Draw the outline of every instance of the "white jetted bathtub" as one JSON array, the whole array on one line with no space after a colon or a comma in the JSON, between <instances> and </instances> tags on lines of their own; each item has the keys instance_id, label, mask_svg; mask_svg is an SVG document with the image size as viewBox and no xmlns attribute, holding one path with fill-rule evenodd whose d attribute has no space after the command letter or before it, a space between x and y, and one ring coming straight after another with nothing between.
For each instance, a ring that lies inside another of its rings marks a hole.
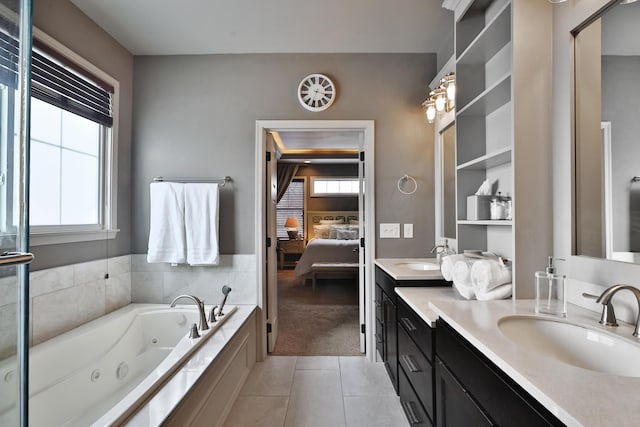
<instances>
[{"instance_id":1,"label":"white jetted bathtub","mask_svg":"<svg viewBox=\"0 0 640 427\"><path fill-rule=\"evenodd\" d=\"M29 425L33 427L104 425L110 423L102 416L110 411L109 417L113 417L114 406L125 412L153 394L158 387L188 360L190 354L206 341L235 310L235 306L225 306L225 314L197 339L188 339L189 327L200 319L195 305L179 305L171 309L168 305L132 304L36 346L30 349L30 376ZM17 425L14 419L15 396L1 396L13 388L4 386L0 388L0 426ZM0 381L15 381L15 359L0 361Z\"/></svg>"}]
</instances>

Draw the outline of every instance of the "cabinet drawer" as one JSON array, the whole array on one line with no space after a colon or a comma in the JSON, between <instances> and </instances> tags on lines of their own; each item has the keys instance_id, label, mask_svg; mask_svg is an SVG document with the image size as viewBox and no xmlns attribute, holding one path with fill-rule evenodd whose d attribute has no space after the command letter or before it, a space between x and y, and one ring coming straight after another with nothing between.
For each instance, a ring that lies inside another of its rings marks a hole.
<instances>
[{"instance_id":1,"label":"cabinet drawer","mask_svg":"<svg viewBox=\"0 0 640 427\"><path fill-rule=\"evenodd\" d=\"M426 323L406 304L402 298L398 298L398 322L407 333L413 340L429 361L433 364L434 349L434 330Z\"/></svg>"},{"instance_id":2,"label":"cabinet drawer","mask_svg":"<svg viewBox=\"0 0 640 427\"><path fill-rule=\"evenodd\" d=\"M375 281L376 285L380 287L392 300L395 305L396 302L396 295L394 289L399 284L386 273L377 266L375 269Z\"/></svg>"},{"instance_id":3,"label":"cabinet drawer","mask_svg":"<svg viewBox=\"0 0 640 427\"><path fill-rule=\"evenodd\" d=\"M382 289L378 286L376 286L375 289L375 300L374 298L375 314L376 318L379 322L383 322L382 299L383 301L382 293L383 293Z\"/></svg>"},{"instance_id":4,"label":"cabinet drawer","mask_svg":"<svg viewBox=\"0 0 640 427\"><path fill-rule=\"evenodd\" d=\"M399 395L402 408L411 426L426 427L432 427L433 425L424 408L417 397L413 389L403 371L399 370Z\"/></svg>"},{"instance_id":5,"label":"cabinet drawer","mask_svg":"<svg viewBox=\"0 0 640 427\"><path fill-rule=\"evenodd\" d=\"M404 371L416 394L430 418L434 419L433 372L433 368L431 364L422 353L408 335L404 329L399 327L398 330L398 356L399 363Z\"/></svg>"},{"instance_id":6,"label":"cabinet drawer","mask_svg":"<svg viewBox=\"0 0 640 427\"><path fill-rule=\"evenodd\" d=\"M492 418L499 425L509 425L517 418L519 427L529 426L533 427L563 425L559 420L480 352L443 320L438 320L436 335L436 354L466 390Z\"/></svg>"},{"instance_id":7,"label":"cabinet drawer","mask_svg":"<svg viewBox=\"0 0 640 427\"><path fill-rule=\"evenodd\" d=\"M384 351L384 327L381 321L376 320L376 328L375 335L376 345L376 349L380 355L380 356L384 362L386 359L386 355Z\"/></svg>"},{"instance_id":8,"label":"cabinet drawer","mask_svg":"<svg viewBox=\"0 0 640 427\"><path fill-rule=\"evenodd\" d=\"M437 406L437 427L443 427L490 426L494 425L491 421L472 399L440 360L436 359L435 373L436 375L435 383ZM516 421L512 420L511 424Z\"/></svg>"}]
</instances>

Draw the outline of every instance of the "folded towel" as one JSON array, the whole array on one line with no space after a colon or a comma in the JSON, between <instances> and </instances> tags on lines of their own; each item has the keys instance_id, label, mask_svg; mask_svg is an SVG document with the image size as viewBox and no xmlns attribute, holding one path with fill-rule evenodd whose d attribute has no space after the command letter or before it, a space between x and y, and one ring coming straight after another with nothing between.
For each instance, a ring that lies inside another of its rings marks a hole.
<instances>
[{"instance_id":1,"label":"folded towel","mask_svg":"<svg viewBox=\"0 0 640 427\"><path fill-rule=\"evenodd\" d=\"M184 263L186 259L186 246L184 216L184 184L165 182L159 182L150 184L150 226L147 261L151 263Z\"/></svg>"},{"instance_id":2,"label":"folded towel","mask_svg":"<svg viewBox=\"0 0 640 427\"><path fill-rule=\"evenodd\" d=\"M219 215L218 203L219 199L218 184L199 183L185 184L185 225L186 233L187 261L190 265L217 265L219 261L219 245L218 241Z\"/></svg>"},{"instance_id":3,"label":"folded towel","mask_svg":"<svg viewBox=\"0 0 640 427\"><path fill-rule=\"evenodd\" d=\"M512 294L512 283L507 283L496 287L488 292L477 292L476 296L479 301L483 301L503 299L510 297Z\"/></svg>"},{"instance_id":4,"label":"folded towel","mask_svg":"<svg viewBox=\"0 0 640 427\"><path fill-rule=\"evenodd\" d=\"M454 265L452 273L453 284L457 291L466 299L473 299L475 296L475 291L470 279L470 271L475 261L465 258L464 259L457 261Z\"/></svg>"},{"instance_id":5,"label":"folded towel","mask_svg":"<svg viewBox=\"0 0 640 427\"><path fill-rule=\"evenodd\" d=\"M455 255L451 255L443 257L441 261L441 267L440 265L442 275L444 279L448 281L452 281L453 277L452 276L454 266L457 261L464 260L465 256L462 254L457 254Z\"/></svg>"},{"instance_id":6,"label":"folded towel","mask_svg":"<svg viewBox=\"0 0 640 427\"><path fill-rule=\"evenodd\" d=\"M470 279L475 290L476 294L481 293L486 293L501 285L512 282L511 271L502 262L495 260L479 260L473 264L470 273Z\"/></svg>"}]
</instances>

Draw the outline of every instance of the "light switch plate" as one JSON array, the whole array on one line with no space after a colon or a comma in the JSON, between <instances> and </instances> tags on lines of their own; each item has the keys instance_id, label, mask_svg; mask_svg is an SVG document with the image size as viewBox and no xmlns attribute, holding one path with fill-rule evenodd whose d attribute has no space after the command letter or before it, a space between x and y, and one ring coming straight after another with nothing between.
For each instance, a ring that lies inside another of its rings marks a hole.
<instances>
[{"instance_id":1,"label":"light switch plate","mask_svg":"<svg viewBox=\"0 0 640 427\"><path fill-rule=\"evenodd\" d=\"M382 238L400 238L400 223L379 223L380 228L379 237Z\"/></svg>"},{"instance_id":2,"label":"light switch plate","mask_svg":"<svg viewBox=\"0 0 640 427\"><path fill-rule=\"evenodd\" d=\"M411 223L406 223L408 224L404 224L403 237L406 238L413 238L413 224Z\"/></svg>"}]
</instances>

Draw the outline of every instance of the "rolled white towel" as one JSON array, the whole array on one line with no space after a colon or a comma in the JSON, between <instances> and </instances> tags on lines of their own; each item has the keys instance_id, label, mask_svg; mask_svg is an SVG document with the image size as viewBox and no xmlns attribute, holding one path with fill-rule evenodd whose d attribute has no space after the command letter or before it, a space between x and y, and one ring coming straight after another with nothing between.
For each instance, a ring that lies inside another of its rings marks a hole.
<instances>
[{"instance_id":1,"label":"rolled white towel","mask_svg":"<svg viewBox=\"0 0 640 427\"><path fill-rule=\"evenodd\" d=\"M453 255L446 256L442 258L440 267L443 278L448 281L452 281L453 277L452 276L454 266L457 261L466 259L463 254L457 254Z\"/></svg>"},{"instance_id":2,"label":"rolled white towel","mask_svg":"<svg viewBox=\"0 0 640 427\"><path fill-rule=\"evenodd\" d=\"M481 293L486 293L501 285L512 282L511 270L498 260L480 260L473 264L470 273L470 279L475 290L476 294Z\"/></svg>"},{"instance_id":3,"label":"rolled white towel","mask_svg":"<svg viewBox=\"0 0 640 427\"><path fill-rule=\"evenodd\" d=\"M473 287L470 285L464 284L454 281L453 284L453 288L464 298L468 300L475 299L476 296Z\"/></svg>"},{"instance_id":4,"label":"rolled white towel","mask_svg":"<svg viewBox=\"0 0 640 427\"><path fill-rule=\"evenodd\" d=\"M510 297L512 294L512 287L513 289L512 283L507 283L496 287L488 292L477 292L476 296L479 301L483 301L503 299Z\"/></svg>"},{"instance_id":5,"label":"rolled white towel","mask_svg":"<svg viewBox=\"0 0 640 427\"><path fill-rule=\"evenodd\" d=\"M458 261L454 264L452 275L454 286L461 296L467 299L475 299L475 291L470 279L470 272L474 261L466 258Z\"/></svg>"}]
</instances>

